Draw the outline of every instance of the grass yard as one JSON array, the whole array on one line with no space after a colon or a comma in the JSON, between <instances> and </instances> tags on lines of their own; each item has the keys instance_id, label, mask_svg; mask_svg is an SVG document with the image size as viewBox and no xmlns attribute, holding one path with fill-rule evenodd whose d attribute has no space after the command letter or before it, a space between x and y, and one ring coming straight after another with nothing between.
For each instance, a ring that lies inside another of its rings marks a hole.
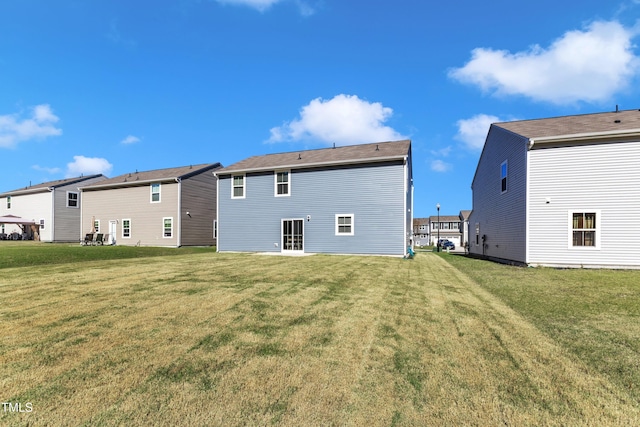
<instances>
[{"instance_id":1,"label":"grass yard","mask_svg":"<svg viewBox=\"0 0 640 427\"><path fill-rule=\"evenodd\" d=\"M481 271L494 265L465 263L435 254L421 253L412 262L396 258L341 256L279 257L242 254L209 253L51 264L44 269L25 267L0 269L0 401L32 405L32 412L17 413L0 409L0 425L194 425L233 426L256 425L310 426L541 425L637 425L640 421L640 405L635 391L602 370L520 308L483 281ZM617 320L618 308L610 306L602 314L601 325L612 330L628 325ZM587 305L598 291L583 290L573 297ZM637 360L624 362L626 355L616 362L632 370ZM541 294L522 292L520 297L531 300ZM536 303L543 318L545 303ZM557 317L558 324L577 322ZM594 340L603 339L594 328Z\"/></svg>"},{"instance_id":2,"label":"grass yard","mask_svg":"<svg viewBox=\"0 0 640 427\"><path fill-rule=\"evenodd\" d=\"M602 374L628 393L631 401L640 403L640 270L553 269L547 268L519 268L452 255L441 254L447 261L533 323L537 328L567 349L593 370Z\"/></svg>"},{"instance_id":3,"label":"grass yard","mask_svg":"<svg viewBox=\"0 0 640 427\"><path fill-rule=\"evenodd\" d=\"M45 243L30 241L0 241L0 269L13 267L38 266L65 263L117 259L140 258L157 256L180 255L199 253L215 253L215 247L184 247L180 248L160 247L103 246L82 246L78 244Z\"/></svg>"}]
</instances>

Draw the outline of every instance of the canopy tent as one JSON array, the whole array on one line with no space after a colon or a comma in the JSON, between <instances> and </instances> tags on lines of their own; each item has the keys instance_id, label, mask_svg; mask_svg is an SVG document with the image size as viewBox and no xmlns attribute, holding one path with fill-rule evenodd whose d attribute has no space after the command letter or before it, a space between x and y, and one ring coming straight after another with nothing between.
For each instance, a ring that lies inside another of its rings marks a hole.
<instances>
[{"instance_id":1,"label":"canopy tent","mask_svg":"<svg viewBox=\"0 0 640 427\"><path fill-rule=\"evenodd\" d=\"M7 215L3 216L0 216L0 224L11 224L19 226L22 231L17 239L35 240L39 240L39 224L32 220L28 220L17 216L11 215ZM8 238L11 239L11 236L16 233L11 233L8 235L0 234L0 239L4 240Z\"/></svg>"},{"instance_id":2,"label":"canopy tent","mask_svg":"<svg viewBox=\"0 0 640 427\"><path fill-rule=\"evenodd\" d=\"M0 216L0 224L9 224L30 225L34 225L37 223L33 220L29 220L19 217L12 215L7 215L5 216Z\"/></svg>"}]
</instances>

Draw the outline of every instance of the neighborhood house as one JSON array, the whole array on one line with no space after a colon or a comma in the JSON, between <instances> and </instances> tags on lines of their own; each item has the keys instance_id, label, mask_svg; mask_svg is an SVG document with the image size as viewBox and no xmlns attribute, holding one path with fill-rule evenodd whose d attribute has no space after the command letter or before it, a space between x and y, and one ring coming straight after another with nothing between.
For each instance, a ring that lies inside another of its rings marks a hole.
<instances>
[{"instance_id":1,"label":"neighborhood house","mask_svg":"<svg viewBox=\"0 0 640 427\"><path fill-rule=\"evenodd\" d=\"M411 142L406 140L263 155L248 158L216 172L218 179L218 251L241 251L287 253L319 253L404 255L410 242L412 230L412 202L413 190L411 152Z\"/></svg>"},{"instance_id":2,"label":"neighborhood house","mask_svg":"<svg viewBox=\"0 0 640 427\"><path fill-rule=\"evenodd\" d=\"M211 163L148 171L127 173L83 188L82 225L82 236L88 235L106 244L165 246L207 246L216 244L216 179L213 172L222 166L218 163Z\"/></svg>"},{"instance_id":3,"label":"neighborhood house","mask_svg":"<svg viewBox=\"0 0 640 427\"><path fill-rule=\"evenodd\" d=\"M82 204L80 187L105 180L105 176L98 174L46 182L41 184L30 186L0 194L0 239L25 240L39 240L45 242L78 242L81 236L80 229L81 208Z\"/></svg>"},{"instance_id":4,"label":"neighborhood house","mask_svg":"<svg viewBox=\"0 0 640 427\"><path fill-rule=\"evenodd\" d=\"M640 109L491 124L472 184L473 208L469 221L472 254L489 258L536 266L581 267L640 267L640 228L632 219L640 217Z\"/></svg>"}]
</instances>

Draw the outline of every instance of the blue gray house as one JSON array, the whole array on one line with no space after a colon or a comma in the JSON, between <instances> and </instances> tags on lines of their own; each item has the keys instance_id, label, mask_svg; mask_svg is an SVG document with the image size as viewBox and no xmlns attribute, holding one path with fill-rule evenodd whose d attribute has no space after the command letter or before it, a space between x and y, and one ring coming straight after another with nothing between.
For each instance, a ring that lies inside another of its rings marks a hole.
<instances>
[{"instance_id":1,"label":"blue gray house","mask_svg":"<svg viewBox=\"0 0 640 427\"><path fill-rule=\"evenodd\" d=\"M406 140L264 155L251 157L214 172L218 178L217 211L217 251L301 253L370 254L404 255L412 234L412 198L413 194L411 141Z\"/></svg>"}]
</instances>

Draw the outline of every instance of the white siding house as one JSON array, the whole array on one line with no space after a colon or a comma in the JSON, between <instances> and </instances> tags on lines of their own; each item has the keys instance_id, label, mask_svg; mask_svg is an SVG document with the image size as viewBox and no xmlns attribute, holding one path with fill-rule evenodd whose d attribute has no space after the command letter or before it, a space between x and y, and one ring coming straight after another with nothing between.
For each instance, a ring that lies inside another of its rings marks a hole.
<instances>
[{"instance_id":1,"label":"white siding house","mask_svg":"<svg viewBox=\"0 0 640 427\"><path fill-rule=\"evenodd\" d=\"M473 179L473 209L469 220L471 253L481 256L535 266L629 268L640 268L640 229L632 219L640 217L640 109L614 112L492 124Z\"/></svg>"},{"instance_id":2,"label":"white siding house","mask_svg":"<svg viewBox=\"0 0 640 427\"><path fill-rule=\"evenodd\" d=\"M17 225L6 225L0 228L0 234L25 233L27 238L40 240L46 242L76 242L80 240L80 211L82 203L80 192L80 187L105 180L105 176L99 174L46 182L41 184L30 186L0 194L0 216L10 215L19 217L37 223L37 229L34 234L30 226L23 229Z\"/></svg>"}]
</instances>

